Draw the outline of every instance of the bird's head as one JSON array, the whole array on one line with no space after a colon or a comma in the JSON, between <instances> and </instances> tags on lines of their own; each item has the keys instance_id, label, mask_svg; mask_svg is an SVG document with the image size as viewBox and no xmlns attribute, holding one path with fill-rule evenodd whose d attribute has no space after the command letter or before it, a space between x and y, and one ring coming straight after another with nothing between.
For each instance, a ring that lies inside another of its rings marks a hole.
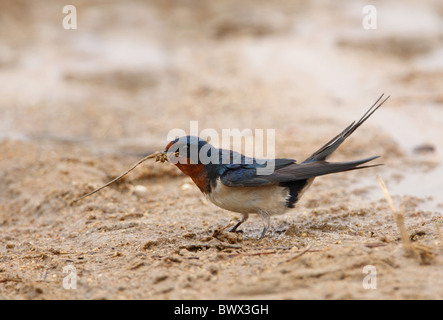
<instances>
[{"instance_id":1,"label":"bird's head","mask_svg":"<svg viewBox=\"0 0 443 320\"><path fill-rule=\"evenodd\" d=\"M219 163L219 154L218 149L215 148L210 144L204 140L194 136L186 136L175 139L166 145L164 153L168 156L170 162L174 164L184 173L189 176L203 193L207 193L210 192L210 187L207 179L208 175L208 168L212 168L211 164Z\"/></svg>"},{"instance_id":2,"label":"bird's head","mask_svg":"<svg viewBox=\"0 0 443 320\"><path fill-rule=\"evenodd\" d=\"M218 159L218 154L213 146L206 141L198 137L192 136L186 136L177 138L166 145L164 153L168 155L170 162L177 165L192 164L204 164L215 163Z\"/></svg>"}]
</instances>

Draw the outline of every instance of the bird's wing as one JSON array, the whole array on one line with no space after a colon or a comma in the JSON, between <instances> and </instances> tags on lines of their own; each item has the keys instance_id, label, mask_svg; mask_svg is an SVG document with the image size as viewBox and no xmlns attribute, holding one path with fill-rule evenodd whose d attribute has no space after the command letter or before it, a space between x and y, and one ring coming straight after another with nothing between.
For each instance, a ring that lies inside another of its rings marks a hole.
<instances>
[{"instance_id":1,"label":"bird's wing","mask_svg":"<svg viewBox=\"0 0 443 320\"><path fill-rule=\"evenodd\" d=\"M296 163L296 159L288 159L284 158L272 160L268 159L260 159L256 158L248 157L242 154L232 150L223 149L219 149L219 163L226 165L230 169L247 168L266 167L270 161L274 161L273 165L274 165L276 169L283 167L290 164Z\"/></svg>"},{"instance_id":2,"label":"bird's wing","mask_svg":"<svg viewBox=\"0 0 443 320\"><path fill-rule=\"evenodd\" d=\"M222 172L219 172L222 183L227 186L236 187L245 187L260 186L274 183L272 178L268 178L275 173L268 175L263 175L257 174L257 169L262 168L266 168L268 165L274 167L274 172L288 166L296 164L296 160L292 159L276 159L269 163L272 160L265 161L254 159L253 163L245 163L241 164L235 163L224 165Z\"/></svg>"},{"instance_id":3,"label":"bird's wing","mask_svg":"<svg viewBox=\"0 0 443 320\"><path fill-rule=\"evenodd\" d=\"M232 187L248 187L261 186L271 184L277 184L287 182L302 180L314 177L334 173L370 167L378 165L359 166L379 157L372 157L356 161L329 163L331 162L322 161L298 164L294 163L282 166L271 174L267 175L258 175L255 168L238 167L227 170L219 176L221 181L224 185Z\"/></svg>"}]
</instances>

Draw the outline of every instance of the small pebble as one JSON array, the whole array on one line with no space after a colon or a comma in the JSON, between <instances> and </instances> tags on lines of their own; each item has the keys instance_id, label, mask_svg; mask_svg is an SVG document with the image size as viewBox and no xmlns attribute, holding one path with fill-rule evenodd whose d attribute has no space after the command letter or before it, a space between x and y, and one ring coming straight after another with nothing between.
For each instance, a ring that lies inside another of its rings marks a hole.
<instances>
[{"instance_id":1,"label":"small pebble","mask_svg":"<svg viewBox=\"0 0 443 320\"><path fill-rule=\"evenodd\" d=\"M188 183L185 183L181 186L181 190L185 191L188 190L192 189L192 185Z\"/></svg>"},{"instance_id":2,"label":"small pebble","mask_svg":"<svg viewBox=\"0 0 443 320\"><path fill-rule=\"evenodd\" d=\"M426 144L417 145L419 146L414 147L413 151L416 155L417 154L434 153L435 152L435 148L433 145L424 143Z\"/></svg>"},{"instance_id":3,"label":"small pebble","mask_svg":"<svg viewBox=\"0 0 443 320\"><path fill-rule=\"evenodd\" d=\"M136 185L133 190L134 193L139 196L143 196L146 195L146 194L148 190L145 186L141 185Z\"/></svg>"}]
</instances>

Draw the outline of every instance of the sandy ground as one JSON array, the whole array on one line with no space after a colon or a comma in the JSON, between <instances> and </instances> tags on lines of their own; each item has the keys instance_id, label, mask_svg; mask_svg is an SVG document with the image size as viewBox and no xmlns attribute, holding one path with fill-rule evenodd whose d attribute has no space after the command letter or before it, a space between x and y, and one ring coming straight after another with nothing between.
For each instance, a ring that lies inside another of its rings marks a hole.
<instances>
[{"instance_id":1,"label":"sandy ground","mask_svg":"<svg viewBox=\"0 0 443 320\"><path fill-rule=\"evenodd\" d=\"M0 299L443 299L442 235L443 179L443 4L439 1L373 1L378 13L377 30L362 29L364 1L274 1L134 1L73 1L78 13L78 30L64 30L61 1L0 1ZM338 161L380 155L381 167L318 178L296 207L283 216L273 217L271 230L263 240L257 240L262 227L260 219L254 216L235 234L219 230L240 217L208 203L191 181L170 164L144 163L120 182L87 199L70 206L72 200L119 175L146 154L163 149L169 129L178 128L188 130L191 120L198 120L199 128L276 129L276 156L303 159L361 115L383 91L392 98L342 146L332 160ZM401 241L396 221L378 185L376 175L384 178L397 207L404 206L406 226L415 251L408 255ZM375 266L374 289L365 289L365 266ZM67 280L76 273L76 289L66 289Z\"/></svg>"}]
</instances>

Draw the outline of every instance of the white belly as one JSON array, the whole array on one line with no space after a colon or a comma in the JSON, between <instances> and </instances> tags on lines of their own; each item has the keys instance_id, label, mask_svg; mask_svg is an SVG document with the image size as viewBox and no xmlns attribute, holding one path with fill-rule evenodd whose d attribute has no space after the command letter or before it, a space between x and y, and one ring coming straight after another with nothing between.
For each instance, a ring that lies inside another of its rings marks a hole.
<instances>
[{"instance_id":1,"label":"white belly","mask_svg":"<svg viewBox=\"0 0 443 320\"><path fill-rule=\"evenodd\" d=\"M289 191L287 188L279 187L273 185L257 187L229 187L224 185L217 179L216 187L212 189L212 193L206 195L208 199L216 205L224 209L245 214L252 213L257 213L260 211L266 211L269 215L282 214L287 210L286 201L289 196Z\"/></svg>"}]
</instances>

